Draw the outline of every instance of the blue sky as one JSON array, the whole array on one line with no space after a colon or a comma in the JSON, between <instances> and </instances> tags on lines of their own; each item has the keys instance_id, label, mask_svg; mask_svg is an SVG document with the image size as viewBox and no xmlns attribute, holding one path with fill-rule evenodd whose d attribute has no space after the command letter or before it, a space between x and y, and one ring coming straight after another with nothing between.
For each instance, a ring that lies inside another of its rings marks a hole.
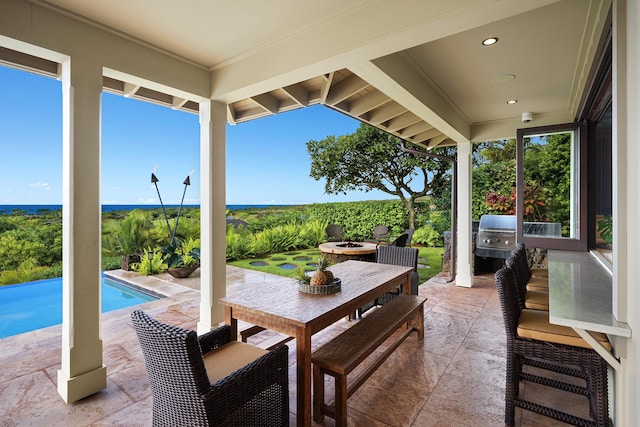
<instances>
[{"instance_id":1,"label":"blue sky","mask_svg":"<svg viewBox=\"0 0 640 427\"><path fill-rule=\"evenodd\" d=\"M167 204L179 204L184 189L183 182L188 174L192 184L186 191L185 204L199 204L199 116L144 102L104 93L102 109L102 178L101 197L103 204L159 204L156 191L150 182L150 173L155 172L163 201ZM381 192L351 192L346 195L324 195L324 180L316 181L309 176L310 160L306 147L306 141L352 133L358 128L359 122L321 106L315 106L231 126L227 124L227 204L298 204L385 199L392 198ZM62 194L61 82L55 80L0 66L0 204L61 204Z\"/></svg>"}]
</instances>

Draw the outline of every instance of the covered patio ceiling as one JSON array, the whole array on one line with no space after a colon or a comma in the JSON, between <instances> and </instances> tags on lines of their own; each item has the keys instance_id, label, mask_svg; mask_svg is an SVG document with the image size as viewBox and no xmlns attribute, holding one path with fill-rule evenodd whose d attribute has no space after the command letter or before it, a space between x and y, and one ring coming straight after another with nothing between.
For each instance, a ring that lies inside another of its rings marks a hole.
<instances>
[{"instance_id":1,"label":"covered patio ceiling","mask_svg":"<svg viewBox=\"0 0 640 427\"><path fill-rule=\"evenodd\" d=\"M189 7L166 0L116 0L107 2L78 0L34 0L30 1L183 60L211 72L211 98L226 103L228 123L235 124L307 106L321 104L389 132L405 140L427 148L511 137L522 124L522 112L532 112L531 126L574 121L591 78L592 64L599 48L610 2L598 0L532 0L527 2L507 0L403 1L327 0L319 4L288 0L233 2L197 2ZM104 90L197 113L199 103L126 81L104 77ZM0 61L55 76L59 73L57 64L1 48ZM498 43L485 47L481 42L488 37L498 37Z\"/></svg>"}]
</instances>

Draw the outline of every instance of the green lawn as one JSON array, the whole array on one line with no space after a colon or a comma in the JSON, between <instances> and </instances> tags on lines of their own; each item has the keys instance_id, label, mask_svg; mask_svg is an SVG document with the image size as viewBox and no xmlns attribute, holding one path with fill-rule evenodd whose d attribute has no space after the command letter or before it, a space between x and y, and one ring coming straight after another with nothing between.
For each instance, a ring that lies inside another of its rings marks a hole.
<instances>
[{"instance_id":1,"label":"green lawn","mask_svg":"<svg viewBox=\"0 0 640 427\"><path fill-rule=\"evenodd\" d=\"M272 254L263 258L254 258L237 261L233 261L228 263L230 265L288 277L294 277L294 273L297 266L302 265L309 270L315 269L315 263L320 256L320 252L317 248L309 249ZM420 277L420 283L423 283L440 272L442 259L443 248L435 248L419 247L419 261L418 270Z\"/></svg>"}]
</instances>

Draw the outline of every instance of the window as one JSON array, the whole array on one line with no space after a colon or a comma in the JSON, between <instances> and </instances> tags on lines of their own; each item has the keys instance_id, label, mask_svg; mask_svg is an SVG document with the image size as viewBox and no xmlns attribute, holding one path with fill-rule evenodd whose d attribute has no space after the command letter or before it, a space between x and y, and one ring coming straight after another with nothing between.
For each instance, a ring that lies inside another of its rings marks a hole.
<instances>
[{"instance_id":1,"label":"window","mask_svg":"<svg viewBox=\"0 0 640 427\"><path fill-rule=\"evenodd\" d=\"M526 246L553 249L576 250L587 250L586 205L586 127L575 124L564 124L537 128L519 129L517 133L517 189L516 204L518 241L524 242Z\"/></svg>"}]
</instances>

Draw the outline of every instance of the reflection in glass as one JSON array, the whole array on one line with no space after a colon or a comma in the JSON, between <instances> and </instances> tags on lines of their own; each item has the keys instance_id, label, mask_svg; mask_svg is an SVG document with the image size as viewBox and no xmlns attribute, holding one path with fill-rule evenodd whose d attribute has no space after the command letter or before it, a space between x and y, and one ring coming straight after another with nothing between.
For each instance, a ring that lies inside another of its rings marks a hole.
<instances>
[{"instance_id":1,"label":"reflection in glass","mask_svg":"<svg viewBox=\"0 0 640 427\"><path fill-rule=\"evenodd\" d=\"M524 146L523 158L524 182L524 212L523 235L527 236L551 238L578 238L578 200L577 179L571 179L578 176L577 165L578 165L576 144L573 131L563 131L545 134L525 136L523 140Z\"/></svg>"}]
</instances>

